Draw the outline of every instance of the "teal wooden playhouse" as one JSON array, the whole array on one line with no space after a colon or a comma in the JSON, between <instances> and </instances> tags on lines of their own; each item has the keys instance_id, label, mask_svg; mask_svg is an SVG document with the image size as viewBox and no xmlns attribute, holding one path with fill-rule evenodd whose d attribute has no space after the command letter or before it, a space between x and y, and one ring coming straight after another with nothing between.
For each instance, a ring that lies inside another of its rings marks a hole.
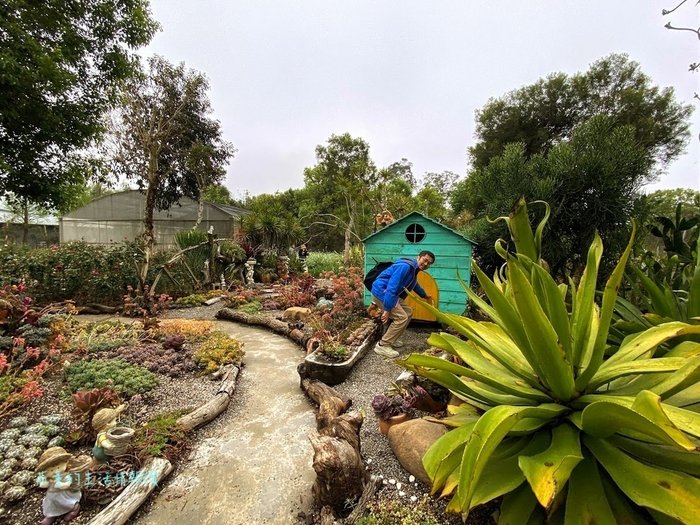
<instances>
[{"instance_id":1,"label":"teal wooden playhouse","mask_svg":"<svg viewBox=\"0 0 700 525\"><path fill-rule=\"evenodd\" d=\"M468 297L459 281L459 277L469 286L471 273L471 260L475 243L456 231L418 212L412 212L362 240L365 249L364 274L379 261L392 261L401 257L415 258L421 250L429 250L435 254L436 261L427 272L419 273L419 283L430 295L436 298L439 309L445 312L463 314L467 308ZM437 320L430 312L409 298L408 303L414 310L413 318L417 320L432 321ZM365 290L365 305L369 305L371 301L370 293Z\"/></svg>"}]
</instances>

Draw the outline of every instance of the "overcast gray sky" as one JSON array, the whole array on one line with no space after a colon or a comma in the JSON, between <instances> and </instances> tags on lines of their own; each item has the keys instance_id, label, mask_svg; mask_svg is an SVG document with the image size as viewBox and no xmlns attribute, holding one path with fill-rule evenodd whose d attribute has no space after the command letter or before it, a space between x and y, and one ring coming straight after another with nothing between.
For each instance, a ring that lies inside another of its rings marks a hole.
<instances>
[{"instance_id":1,"label":"overcast gray sky","mask_svg":"<svg viewBox=\"0 0 700 525\"><path fill-rule=\"evenodd\" d=\"M585 71L591 63L613 52L626 52L657 85L674 87L678 100L696 105L689 149L651 189L685 187L700 189L700 102L692 96L700 90L700 73L689 73L687 65L700 59L700 41L694 33L665 30L664 23L697 28L700 24L700 11L691 0L670 16L662 17L661 9L673 9L679 0L158 0L151 0L153 14L163 27L144 54L160 54L172 62L181 62L208 75L214 117L221 121L225 136L239 150L230 164L225 184L234 195L269 193L303 186L303 168L315 165L315 147L333 135L348 132L369 142L371 157L380 168L406 157L413 164L414 175L450 170L464 178L468 169L467 148L474 143L474 113L492 97L497 97L554 72L575 73Z\"/></svg>"}]
</instances>

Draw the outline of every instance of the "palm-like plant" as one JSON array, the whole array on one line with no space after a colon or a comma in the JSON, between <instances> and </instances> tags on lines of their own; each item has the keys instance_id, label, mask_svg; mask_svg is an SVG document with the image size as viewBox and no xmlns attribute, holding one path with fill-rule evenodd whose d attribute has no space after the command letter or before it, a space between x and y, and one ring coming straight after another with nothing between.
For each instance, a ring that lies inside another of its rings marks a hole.
<instances>
[{"instance_id":1,"label":"palm-like plant","mask_svg":"<svg viewBox=\"0 0 700 525\"><path fill-rule=\"evenodd\" d=\"M673 347L662 357L654 357L657 346L679 336L700 333L700 327L678 322L660 324L624 340L609 359L608 334L617 293L632 244L631 240L604 288L601 305L596 305L596 281L603 243L597 234L588 252L587 265L579 283L557 284L539 259L544 218L534 235L528 221L526 204L521 200L506 221L518 252L511 256L499 245L497 249L506 259L505 271L491 280L476 266L475 272L490 304L467 288L468 295L492 321L480 322L427 307L465 339L445 333L433 334L428 342L458 357L464 365L414 353L400 364L450 389L464 404L451 407L446 423L454 428L433 444L422 461L433 482L433 492L452 497L447 509L466 515L476 506L502 496L499 523L648 523L650 516L662 523L695 523L700 505L700 416L691 409L700 397L695 385L700 377L700 344L688 341Z\"/></svg>"}]
</instances>

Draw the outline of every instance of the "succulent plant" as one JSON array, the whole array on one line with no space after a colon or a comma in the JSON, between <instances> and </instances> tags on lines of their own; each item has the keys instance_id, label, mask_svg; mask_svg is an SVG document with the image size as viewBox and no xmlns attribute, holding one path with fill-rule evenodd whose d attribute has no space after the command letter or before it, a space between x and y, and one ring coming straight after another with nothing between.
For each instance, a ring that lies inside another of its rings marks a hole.
<instances>
[{"instance_id":1,"label":"succulent plant","mask_svg":"<svg viewBox=\"0 0 700 525\"><path fill-rule=\"evenodd\" d=\"M19 416L12 418L9 422L8 426L11 428L21 428L19 429L26 427L28 424L28 418L25 416Z\"/></svg>"},{"instance_id":2,"label":"succulent plant","mask_svg":"<svg viewBox=\"0 0 700 525\"><path fill-rule=\"evenodd\" d=\"M5 458L18 458L23 457L26 449L23 445L15 444L8 448L5 452Z\"/></svg>"},{"instance_id":3,"label":"succulent plant","mask_svg":"<svg viewBox=\"0 0 700 525\"><path fill-rule=\"evenodd\" d=\"M0 462L0 468L9 468L10 470L14 470L18 465L19 464L19 460L15 458L9 458Z\"/></svg>"},{"instance_id":4,"label":"succulent plant","mask_svg":"<svg viewBox=\"0 0 700 525\"><path fill-rule=\"evenodd\" d=\"M63 422L64 418L61 414L51 414L49 415L43 416L39 418L39 422L45 425L58 425Z\"/></svg>"},{"instance_id":5,"label":"succulent plant","mask_svg":"<svg viewBox=\"0 0 700 525\"><path fill-rule=\"evenodd\" d=\"M3 481L8 479L13 473L13 469L6 467L0 467L0 481Z\"/></svg>"},{"instance_id":6,"label":"succulent plant","mask_svg":"<svg viewBox=\"0 0 700 525\"><path fill-rule=\"evenodd\" d=\"M0 439L8 439L13 441L14 442L22 433L21 429L17 428L9 428L0 433Z\"/></svg>"},{"instance_id":7,"label":"succulent plant","mask_svg":"<svg viewBox=\"0 0 700 525\"><path fill-rule=\"evenodd\" d=\"M22 499L26 493L25 487L21 486L10 486L6 491L5 489L4 496L5 500L10 501L16 501Z\"/></svg>"},{"instance_id":8,"label":"succulent plant","mask_svg":"<svg viewBox=\"0 0 700 525\"><path fill-rule=\"evenodd\" d=\"M49 437L45 435L26 434L19 438L18 443L19 443L28 447L36 446L37 447L45 447L49 441Z\"/></svg>"},{"instance_id":9,"label":"succulent plant","mask_svg":"<svg viewBox=\"0 0 700 525\"><path fill-rule=\"evenodd\" d=\"M44 424L42 431L42 435L49 437L53 437L57 435L61 432L61 430L58 424L46 423L48 424Z\"/></svg>"},{"instance_id":10,"label":"succulent plant","mask_svg":"<svg viewBox=\"0 0 700 525\"><path fill-rule=\"evenodd\" d=\"M14 445L14 439L8 438L0 438L0 453L4 454L4 452L8 449L13 445Z\"/></svg>"},{"instance_id":11,"label":"succulent plant","mask_svg":"<svg viewBox=\"0 0 700 525\"><path fill-rule=\"evenodd\" d=\"M36 446L32 446L30 447L25 449L24 453L22 457L25 459L30 458L35 458L40 455L43 451L41 447Z\"/></svg>"},{"instance_id":12,"label":"succulent plant","mask_svg":"<svg viewBox=\"0 0 700 525\"><path fill-rule=\"evenodd\" d=\"M33 472L28 470L21 470L14 474L9 480L10 484L25 487L33 483L35 477Z\"/></svg>"},{"instance_id":13,"label":"succulent plant","mask_svg":"<svg viewBox=\"0 0 700 525\"><path fill-rule=\"evenodd\" d=\"M25 457L22 461L20 465L20 466L23 470L27 470L34 471L37 465L38 465L38 461L36 458L30 457Z\"/></svg>"},{"instance_id":14,"label":"succulent plant","mask_svg":"<svg viewBox=\"0 0 700 525\"><path fill-rule=\"evenodd\" d=\"M63 446L65 443L65 439L61 436L55 436L48 442L47 447L47 448L59 446Z\"/></svg>"},{"instance_id":15,"label":"succulent plant","mask_svg":"<svg viewBox=\"0 0 700 525\"><path fill-rule=\"evenodd\" d=\"M0 481L0 494L4 493L5 490L10 486L7 481ZM1 511L0 514L1 517L3 515Z\"/></svg>"},{"instance_id":16,"label":"succulent plant","mask_svg":"<svg viewBox=\"0 0 700 525\"><path fill-rule=\"evenodd\" d=\"M25 434L42 434L42 432L44 425L41 423L35 423L33 424L28 426L24 431Z\"/></svg>"}]
</instances>

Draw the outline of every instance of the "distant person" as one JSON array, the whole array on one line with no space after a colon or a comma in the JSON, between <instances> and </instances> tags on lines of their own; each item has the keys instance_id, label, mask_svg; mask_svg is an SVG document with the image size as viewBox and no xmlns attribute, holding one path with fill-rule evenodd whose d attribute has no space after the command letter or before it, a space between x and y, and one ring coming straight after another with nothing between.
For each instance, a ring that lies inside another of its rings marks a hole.
<instances>
[{"instance_id":1,"label":"distant person","mask_svg":"<svg viewBox=\"0 0 700 525\"><path fill-rule=\"evenodd\" d=\"M299 249L298 252L298 258L302 263L304 273L308 273L308 268L306 260L309 254L306 244L302 244Z\"/></svg>"},{"instance_id":2,"label":"distant person","mask_svg":"<svg viewBox=\"0 0 700 525\"><path fill-rule=\"evenodd\" d=\"M398 339L405 331L412 317L412 310L403 299L406 295L405 290L414 291L421 297L432 303L432 299L417 282L418 272L427 270L435 261L435 255L429 251L421 251L416 259L398 259L378 276L372 285L371 291L373 300L382 310L381 319L384 324L392 321L382 338L375 346L374 353L391 359L400 355L394 348L400 348L404 343Z\"/></svg>"}]
</instances>

